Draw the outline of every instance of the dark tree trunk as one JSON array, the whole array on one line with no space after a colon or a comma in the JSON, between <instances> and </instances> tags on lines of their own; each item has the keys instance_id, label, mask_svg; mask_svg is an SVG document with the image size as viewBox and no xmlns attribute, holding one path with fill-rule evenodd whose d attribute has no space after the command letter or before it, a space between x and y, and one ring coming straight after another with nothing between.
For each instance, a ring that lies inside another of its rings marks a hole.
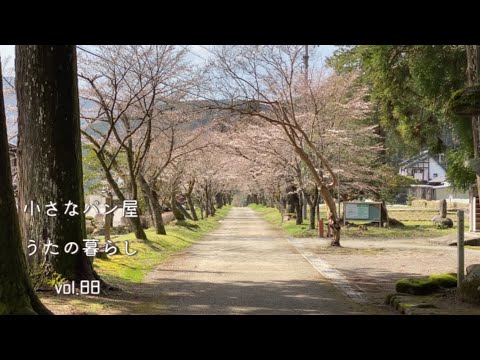
<instances>
[{"instance_id":1,"label":"dark tree trunk","mask_svg":"<svg viewBox=\"0 0 480 360\"><path fill-rule=\"evenodd\" d=\"M152 189L152 208L154 213L154 217L156 222L155 229L156 227L156 232L157 234L166 235L166 230L162 215L163 213L163 207L161 203L160 202L158 195L156 191Z\"/></svg>"},{"instance_id":2,"label":"dark tree trunk","mask_svg":"<svg viewBox=\"0 0 480 360\"><path fill-rule=\"evenodd\" d=\"M0 176L0 256L0 315L15 314L52 314L40 301L35 293L27 272L27 266L24 252L23 252L16 206L13 189L7 136L6 121L3 92L3 79L1 71L1 61L0 64L0 172L3 176Z\"/></svg>"},{"instance_id":3,"label":"dark tree trunk","mask_svg":"<svg viewBox=\"0 0 480 360\"><path fill-rule=\"evenodd\" d=\"M317 214L317 219L320 220L320 206L321 202L320 193L318 192L318 188L316 185L316 191L318 195L317 200L316 212Z\"/></svg>"},{"instance_id":4,"label":"dark tree trunk","mask_svg":"<svg viewBox=\"0 0 480 360\"><path fill-rule=\"evenodd\" d=\"M186 209L185 209L183 205L177 202L176 205L177 209L182 213L184 217L188 219L193 220L193 219Z\"/></svg>"},{"instance_id":5,"label":"dark tree trunk","mask_svg":"<svg viewBox=\"0 0 480 360\"><path fill-rule=\"evenodd\" d=\"M118 185L114 179L110 171L107 170L108 168L103 158L97 152L97 157L105 171L105 175L108 182L111 187L120 201L123 203L126 199L123 193ZM145 233L143 228L139 217L127 217L130 224L131 229L134 233L137 239L143 240L147 241L148 240Z\"/></svg>"},{"instance_id":6,"label":"dark tree trunk","mask_svg":"<svg viewBox=\"0 0 480 360\"><path fill-rule=\"evenodd\" d=\"M296 225L301 225L303 222L302 209L302 205L300 201L299 200L296 204L295 213L296 211Z\"/></svg>"},{"instance_id":7,"label":"dark tree trunk","mask_svg":"<svg viewBox=\"0 0 480 360\"><path fill-rule=\"evenodd\" d=\"M381 210L381 216L382 222L388 222L389 217L388 212L386 205L384 201L382 201ZM381 224L382 226L384 225L382 224Z\"/></svg>"},{"instance_id":8,"label":"dark tree trunk","mask_svg":"<svg viewBox=\"0 0 480 360\"><path fill-rule=\"evenodd\" d=\"M170 208L171 208L174 215L177 220L185 220L185 217L183 213L179 210L177 206L176 195L175 193L172 193L170 201Z\"/></svg>"},{"instance_id":9,"label":"dark tree trunk","mask_svg":"<svg viewBox=\"0 0 480 360\"><path fill-rule=\"evenodd\" d=\"M151 201L149 197L145 192L142 185L140 183L140 187L142 190L142 192L145 204L145 209L144 213L145 215L150 217L150 220L152 224L155 224L155 221L152 209L152 206Z\"/></svg>"},{"instance_id":10,"label":"dark tree trunk","mask_svg":"<svg viewBox=\"0 0 480 360\"><path fill-rule=\"evenodd\" d=\"M76 49L74 45L54 46L21 45L16 47L16 57L15 62L18 115L19 187L19 204L22 236L26 244L30 240L35 240L40 248L29 260L32 270L45 276L51 276L46 270L52 265L54 271L69 280L80 280L99 279L92 267L92 263L82 250L85 236L84 201L82 178L80 131L76 57ZM44 255L42 249L47 239L58 246L58 255ZM70 201L77 206L78 215L70 216L65 213L65 205ZM70 242L76 243L80 249L75 255L65 253L64 246ZM46 207L50 202L55 203L58 210L56 217L46 216ZM31 200L33 204L33 217L31 213ZM37 212L37 204L42 212ZM27 211L23 211L26 205Z\"/></svg>"},{"instance_id":11,"label":"dark tree trunk","mask_svg":"<svg viewBox=\"0 0 480 360\"><path fill-rule=\"evenodd\" d=\"M318 206L318 189L316 186L314 191L313 198L313 199L309 201L309 198L307 194L305 195L308 203L310 207L310 217L310 224L309 228L313 230L315 229L316 219L316 210Z\"/></svg>"},{"instance_id":12,"label":"dark tree trunk","mask_svg":"<svg viewBox=\"0 0 480 360\"><path fill-rule=\"evenodd\" d=\"M305 191L302 191L302 197L301 199L302 203L302 207L303 219L306 220L307 218L307 203L306 197L308 196Z\"/></svg>"},{"instance_id":13,"label":"dark tree trunk","mask_svg":"<svg viewBox=\"0 0 480 360\"><path fill-rule=\"evenodd\" d=\"M222 193L218 193L215 195L215 199L216 203L218 209L222 208L224 204L223 201L223 195Z\"/></svg>"},{"instance_id":14,"label":"dark tree trunk","mask_svg":"<svg viewBox=\"0 0 480 360\"><path fill-rule=\"evenodd\" d=\"M298 195L295 191L295 187L291 187L287 189L288 193L287 198L287 213L291 214L296 212L297 207L299 202Z\"/></svg>"},{"instance_id":15,"label":"dark tree trunk","mask_svg":"<svg viewBox=\"0 0 480 360\"><path fill-rule=\"evenodd\" d=\"M204 189L205 193L205 217L208 218L211 214L210 209L211 211L211 208L209 198L208 184L206 184Z\"/></svg>"},{"instance_id":16,"label":"dark tree trunk","mask_svg":"<svg viewBox=\"0 0 480 360\"><path fill-rule=\"evenodd\" d=\"M192 219L195 221L198 221L198 217L195 209L194 202L192 198L192 194L195 186L196 180L194 179L192 180L190 180L188 184L188 190L186 195L188 206L189 204L190 211L192 215Z\"/></svg>"},{"instance_id":17,"label":"dark tree trunk","mask_svg":"<svg viewBox=\"0 0 480 360\"><path fill-rule=\"evenodd\" d=\"M195 208L194 203L192 198L192 194L195 184L195 180L190 180L189 183L188 190L186 196L187 202L189 206L192 217L192 218L194 221L198 221L198 217Z\"/></svg>"},{"instance_id":18,"label":"dark tree trunk","mask_svg":"<svg viewBox=\"0 0 480 360\"><path fill-rule=\"evenodd\" d=\"M138 178L139 183L142 189L142 191L145 197L148 198L148 203L150 207L150 213L152 214L154 227L155 227L156 234L166 235L166 231L163 220L162 215L163 210L161 205L160 205L158 197L156 193L146 181L143 175L139 175Z\"/></svg>"},{"instance_id":19,"label":"dark tree trunk","mask_svg":"<svg viewBox=\"0 0 480 360\"><path fill-rule=\"evenodd\" d=\"M474 85L480 83L480 47L477 45L466 45L467 63L467 77L468 85ZM476 115L472 115L471 121L472 125L474 156L475 160L476 159L480 158L480 116ZM480 174L476 173L476 180L477 190L480 194Z\"/></svg>"},{"instance_id":20,"label":"dark tree trunk","mask_svg":"<svg viewBox=\"0 0 480 360\"><path fill-rule=\"evenodd\" d=\"M187 195L187 200L190 210L192 218L194 221L198 221L199 220L198 217L191 195Z\"/></svg>"}]
</instances>

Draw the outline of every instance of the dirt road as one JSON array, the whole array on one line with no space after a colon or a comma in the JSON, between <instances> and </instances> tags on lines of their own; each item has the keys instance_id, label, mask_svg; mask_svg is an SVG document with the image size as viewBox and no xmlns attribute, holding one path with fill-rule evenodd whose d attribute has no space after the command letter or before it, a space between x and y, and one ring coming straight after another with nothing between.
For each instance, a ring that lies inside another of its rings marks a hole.
<instances>
[{"instance_id":1,"label":"dirt road","mask_svg":"<svg viewBox=\"0 0 480 360\"><path fill-rule=\"evenodd\" d=\"M150 294L158 296L158 300L166 306L166 313L177 314L352 314L361 313L359 306L353 303L312 267L286 239L283 233L275 229L252 210L248 208L233 208L220 227L201 241L174 256L147 276L145 286Z\"/></svg>"}]
</instances>

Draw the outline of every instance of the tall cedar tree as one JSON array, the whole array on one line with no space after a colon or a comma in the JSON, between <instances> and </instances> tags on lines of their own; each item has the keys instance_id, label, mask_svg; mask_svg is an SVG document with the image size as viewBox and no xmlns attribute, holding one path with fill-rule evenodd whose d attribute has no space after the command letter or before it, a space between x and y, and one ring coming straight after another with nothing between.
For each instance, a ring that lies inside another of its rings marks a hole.
<instances>
[{"instance_id":1,"label":"tall cedar tree","mask_svg":"<svg viewBox=\"0 0 480 360\"><path fill-rule=\"evenodd\" d=\"M51 314L39 300L34 291L27 272L27 268L25 256L23 252L12 182L10 162L8 145L2 81L0 79L0 173L2 174L0 177L0 246L2 250L0 252L0 315L9 314ZM0 66L0 78L3 79L1 72L1 63Z\"/></svg>"},{"instance_id":2,"label":"tall cedar tree","mask_svg":"<svg viewBox=\"0 0 480 360\"><path fill-rule=\"evenodd\" d=\"M72 45L52 46L18 45L15 58L18 116L19 194L19 210L22 237L27 244L29 240L37 241L38 249L35 255L27 257L33 273L47 279L55 273L68 280L89 280L98 278L83 250L85 236L84 200L82 170L76 47ZM44 254L42 245L49 241L59 247L54 249L59 255ZM79 251L75 254L65 254L64 246L71 241L79 246ZM52 203L58 211L50 211L53 216L47 216L46 211ZM66 212L69 202L79 206L75 210L72 205ZM70 213L74 210L79 214Z\"/></svg>"}]
</instances>

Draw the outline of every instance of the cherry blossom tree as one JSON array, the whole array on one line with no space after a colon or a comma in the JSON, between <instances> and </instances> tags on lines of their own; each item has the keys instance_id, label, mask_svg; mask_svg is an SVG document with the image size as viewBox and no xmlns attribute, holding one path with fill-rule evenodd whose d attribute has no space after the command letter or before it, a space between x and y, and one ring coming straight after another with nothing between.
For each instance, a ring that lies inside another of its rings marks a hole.
<instances>
[{"instance_id":1,"label":"cherry blossom tree","mask_svg":"<svg viewBox=\"0 0 480 360\"><path fill-rule=\"evenodd\" d=\"M353 152L363 146L364 159L371 158L365 154L375 154L374 146L368 140L374 136L373 128L367 126L361 127L361 121L367 117L370 111L370 105L365 99L367 89L355 85L355 73L345 76L319 71L312 67L307 78L303 66L303 46L222 46L212 50L215 56L213 63L212 79L215 83L216 98L221 100L213 101L212 107L262 120L281 129L289 145L308 170L309 174L319 190L330 212L329 225L333 232L332 246L340 246L340 217L337 211L334 196L338 183L339 166L335 168L339 156L349 160L347 148ZM358 178L358 172L368 172L369 166L359 161L351 161L357 171L352 178Z\"/></svg>"},{"instance_id":2,"label":"cherry blossom tree","mask_svg":"<svg viewBox=\"0 0 480 360\"><path fill-rule=\"evenodd\" d=\"M109 184L122 203L125 199L138 200L138 187L137 178L140 174L152 144L152 135L157 122L164 112L171 108L170 102L178 96L177 88L187 86L188 82L178 78L186 71L185 50L169 45L129 46L116 45L112 46L98 46L94 52L84 50L80 59L79 76L82 80L82 92L83 104L82 115L85 125L82 131L83 136L90 142L104 170ZM147 240L139 219L133 216L130 220L137 238ZM127 185L122 189L118 182L120 178Z\"/></svg>"}]
</instances>

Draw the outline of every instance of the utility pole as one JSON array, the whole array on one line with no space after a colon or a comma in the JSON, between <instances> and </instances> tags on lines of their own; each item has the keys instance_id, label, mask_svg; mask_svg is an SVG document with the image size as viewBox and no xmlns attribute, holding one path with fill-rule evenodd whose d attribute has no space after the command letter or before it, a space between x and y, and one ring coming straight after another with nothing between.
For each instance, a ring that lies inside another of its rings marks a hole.
<instances>
[{"instance_id":1,"label":"utility pole","mask_svg":"<svg viewBox=\"0 0 480 360\"><path fill-rule=\"evenodd\" d=\"M338 196L338 216L340 219L341 207L341 203L340 205L341 200L340 191L340 147L339 145L338 154L338 167L337 176L337 180L338 190L337 188Z\"/></svg>"},{"instance_id":2,"label":"utility pole","mask_svg":"<svg viewBox=\"0 0 480 360\"><path fill-rule=\"evenodd\" d=\"M458 230L457 241L457 287L459 287L464 279L464 210L457 210L457 226Z\"/></svg>"},{"instance_id":3,"label":"utility pole","mask_svg":"<svg viewBox=\"0 0 480 360\"><path fill-rule=\"evenodd\" d=\"M308 82L308 65L309 57L308 53L309 49L308 50L309 45L305 45L304 65L305 69L304 68L305 74L305 81Z\"/></svg>"},{"instance_id":4,"label":"utility pole","mask_svg":"<svg viewBox=\"0 0 480 360\"><path fill-rule=\"evenodd\" d=\"M308 50L308 45L305 45L304 65L305 77L305 83L307 87L308 81L308 63L309 59ZM302 192L302 205L303 219L306 220L307 218L307 207L306 194L304 189Z\"/></svg>"}]
</instances>

